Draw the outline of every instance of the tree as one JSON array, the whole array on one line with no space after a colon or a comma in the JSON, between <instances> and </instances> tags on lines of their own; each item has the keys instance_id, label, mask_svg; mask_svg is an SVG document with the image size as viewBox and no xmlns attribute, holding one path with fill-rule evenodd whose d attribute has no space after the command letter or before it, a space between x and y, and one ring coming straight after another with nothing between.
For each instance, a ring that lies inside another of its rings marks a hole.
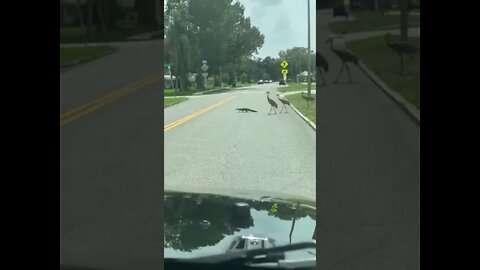
<instances>
[{"instance_id":1,"label":"tree","mask_svg":"<svg viewBox=\"0 0 480 270\"><path fill-rule=\"evenodd\" d=\"M96 0L87 0L87 26L86 33L87 39L92 37L93 33L93 15L94 1Z\"/></svg>"},{"instance_id":2,"label":"tree","mask_svg":"<svg viewBox=\"0 0 480 270\"><path fill-rule=\"evenodd\" d=\"M226 64L226 53L224 37L229 29L223 28L224 14L231 4L231 0L205 0L201 1L190 1L188 10L192 19L192 23L196 25L200 30L196 38L198 41L197 48L199 60L207 59L209 67L208 74L219 74L214 76L215 82L215 86L220 86L222 82L221 77L221 69L222 65ZM198 62L196 68L197 70L200 66L200 62Z\"/></svg>"},{"instance_id":3,"label":"tree","mask_svg":"<svg viewBox=\"0 0 480 270\"><path fill-rule=\"evenodd\" d=\"M401 41L407 42L408 40L408 0L400 0L401 2Z\"/></svg>"},{"instance_id":4,"label":"tree","mask_svg":"<svg viewBox=\"0 0 480 270\"><path fill-rule=\"evenodd\" d=\"M97 10L98 20L100 23L101 28L100 28L103 33L104 33L107 31L105 22L105 18L103 10L103 2L105 1L100 0L96 0L96 1Z\"/></svg>"},{"instance_id":5,"label":"tree","mask_svg":"<svg viewBox=\"0 0 480 270\"><path fill-rule=\"evenodd\" d=\"M240 76L240 80L242 84L243 82L243 84L248 82L248 77L247 73L243 72Z\"/></svg>"},{"instance_id":6,"label":"tree","mask_svg":"<svg viewBox=\"0 0 480 270\"><path fill-rule=\"evenodd\" d=\"M191 23L191 16L188 11L189 0L168 0L165 12L165 20L166 42L167 44L169 57L175 61L174 70L179 79L181 91L188 90L188 83L187 74L191 69L193 60L197 58L195 53L196 49L196 41L194 37L198 32L198 27Z\"/></svg>"},{"instance_id":7,"label":"tree","mask_svg":"<svg viewBox=\"0 0 480 270\"><path fill-rule=\"evenodd\" d=\"M225 25L229 31L227 38L227 60L233 64L233 85L235 88L236 78L236 70L238 66L240 58L243 56L250 56L262 46L264 42L264 36L256 27L251 25L250 19L244 17L244 7L238 1L235 4L231 5L226 14L226 21Z\"/></svg>"},{"instance_id":8,"label":"tree","mask_svg":"<svg viewBox=\"0 0 480 270\"><path fill-rule=\"evenodd\" d=\"M156 19L157 13L160 7L157 6L157 1L153 0L135 0L135 8L137 12L138 16L138 26L147 29L157 30L158 26ZM168 1L167 4L168 6Z\"/></svg>"},{"instance_id":9,"label":"tree","mask_svg":"<svg viewBox=\"0 0 480 270\"><path fill-rule=\"evenodd\" d=\"M76 0L75 2L76 12L77 10L77 15L79 19L80 23L80 25L84 33L84 46L87 46L88 43L87 34L86 28L83 19L83 15L81 11L80 2L80 0Z\"/></svg>"}]
</instances>

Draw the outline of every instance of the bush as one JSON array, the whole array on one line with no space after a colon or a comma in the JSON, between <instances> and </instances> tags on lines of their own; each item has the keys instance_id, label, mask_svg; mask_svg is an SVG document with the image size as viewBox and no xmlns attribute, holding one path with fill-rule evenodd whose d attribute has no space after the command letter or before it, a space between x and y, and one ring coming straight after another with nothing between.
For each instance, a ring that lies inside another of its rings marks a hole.
<instances>
[{"instance_id":1,"label":"bush","mask_svg":"<svg viewBox=\"0 0 480 270\"><path fill-rule=\"evenodd\" d=\"M247 83L248 81L248 75L246 73L242 73L240 76L240 80L242 84Z\"/></svg>"}]
</instances>

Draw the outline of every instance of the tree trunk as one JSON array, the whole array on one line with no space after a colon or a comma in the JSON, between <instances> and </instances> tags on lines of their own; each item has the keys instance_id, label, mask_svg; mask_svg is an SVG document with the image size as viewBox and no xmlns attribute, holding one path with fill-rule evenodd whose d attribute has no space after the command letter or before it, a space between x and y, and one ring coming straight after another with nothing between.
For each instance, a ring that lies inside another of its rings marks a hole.
<instances>
[{"instance_id":1,"label":"tree trunk","mask_svg":"<svg viewBox=\"0 0 480 270\"><path fill-rule=\"evenodd\" d=\"M105 22L105 18L103 10L103 4L104 4L102 0L96 0L97 4L96 2L97 8L97 12L101 28L102 33L105 33L107 29L106 28Z\"/></svg>"},{"instance_id":2,"label":"tree trunk","mask_svg":"<svg viewBox=\"0 0 480 270\"><path fill-rule=\"evenodd\" d=\"M79 18L80 23L81 27L84 32L84 46L87 46L88 44L87 37L87 33L83 19L83 15L80 8L80 0L76 0L75 4L78 18Z\"/></svg>"},{"instance_id":3,"label":"tree trunk","mask_svg":"<svg viewBox=\"0 0 480 270\"><path fill-rule=\"evenodd\" d=\"M138 16L138 25L146 29L152 29L157 28L156 13L156 7L155 0L136 0L135 2L135 6Z\"/></svg>"},{"instance_id":4,"label":"tree trunk","mask_svg":"<svg viewBox=\"0 0 480 270\"><path fill-rule=\"evenodd\" d=\"M87 30L86 32L87 38L91 38L93 33L93 10L94 0L88 0L87 3L88 7L87 12L88 17L87 20Z\"/></svg>"},{"instance_id":5,"label":"tree trunk","mask_svg":"<svg viewBox=\"0 0 480 270\"><path fill-rule=\"evenodd\" d=\"M401 0L401 30L400 28L401 34L401 41L407 42L408 40L408 0Z\"/></svg>"}]
</instances>

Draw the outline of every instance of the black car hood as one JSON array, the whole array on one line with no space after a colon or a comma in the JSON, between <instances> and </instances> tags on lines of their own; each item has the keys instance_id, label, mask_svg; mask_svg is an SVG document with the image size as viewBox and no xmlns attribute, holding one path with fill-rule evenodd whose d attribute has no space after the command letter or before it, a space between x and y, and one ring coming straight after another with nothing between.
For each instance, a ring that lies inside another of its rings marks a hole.
<instances>
[{"instance_id":1,"label":"black car hood","mask_svg":"<svg viewBox=\"0 0 480 270\"><path fill-rule=\"evenodd\" d=\"M165 190L164 197L164 258L190 258L225 253L229 248L234 240L240 236L254 235L274 239L277 245L309 241L314 240L315 224L315 202L307 199L278 194L272 195L264 195L253 192L238 192L234 191L209 193L205 192L177 191Z\"/></svg>"}]
</instances>

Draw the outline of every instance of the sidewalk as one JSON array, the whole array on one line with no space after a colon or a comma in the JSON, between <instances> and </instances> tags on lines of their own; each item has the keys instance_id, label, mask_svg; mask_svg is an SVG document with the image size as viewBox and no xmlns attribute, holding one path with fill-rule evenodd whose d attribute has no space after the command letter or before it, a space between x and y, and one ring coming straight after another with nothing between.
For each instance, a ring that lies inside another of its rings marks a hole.
<instances>
[{"instance_id":1,"label":"sidewalk","mask_svg":"<svg viewBox=\"0 0 480 270\"><path fill-rule=\"evenodd\" d=\"M127 40L151 40L155 37L153 36L159 35L163 32L159 31L151 31L153 32L148 32L132 36L127 38Z\"/></svg>"},{"instance_id":2,"label":"sidewalk","mask_svg":"<svg viewBox=\"0 0 480 270\"><path fill-rule=\"evenodd\" d=\"M285 96L301 93L306 93L307 91L307 89L303 89L305 90L296 91L286 92L281 92L281 94ZM316 90L313 90L312 88L311 93L312 94L316 94Z\"/></svg>"},{"instance_id":3,"label":"sidewalk","mask_svg":"<svg viewBox=\"0 0 480 270\"><path fill-rule=\"evenodd\" d=\"M337 35L341 37L346 41L351 41L355 40L364 39L380 35L384 35L388 33L390 33L393 35L400 35L400 30L398 29L393 29L389 30L381 30L373 31L361 32ZM408 29L408 33L409 37L420 37L420 27L414 27Z\"/></svg>"}]
</instances>

